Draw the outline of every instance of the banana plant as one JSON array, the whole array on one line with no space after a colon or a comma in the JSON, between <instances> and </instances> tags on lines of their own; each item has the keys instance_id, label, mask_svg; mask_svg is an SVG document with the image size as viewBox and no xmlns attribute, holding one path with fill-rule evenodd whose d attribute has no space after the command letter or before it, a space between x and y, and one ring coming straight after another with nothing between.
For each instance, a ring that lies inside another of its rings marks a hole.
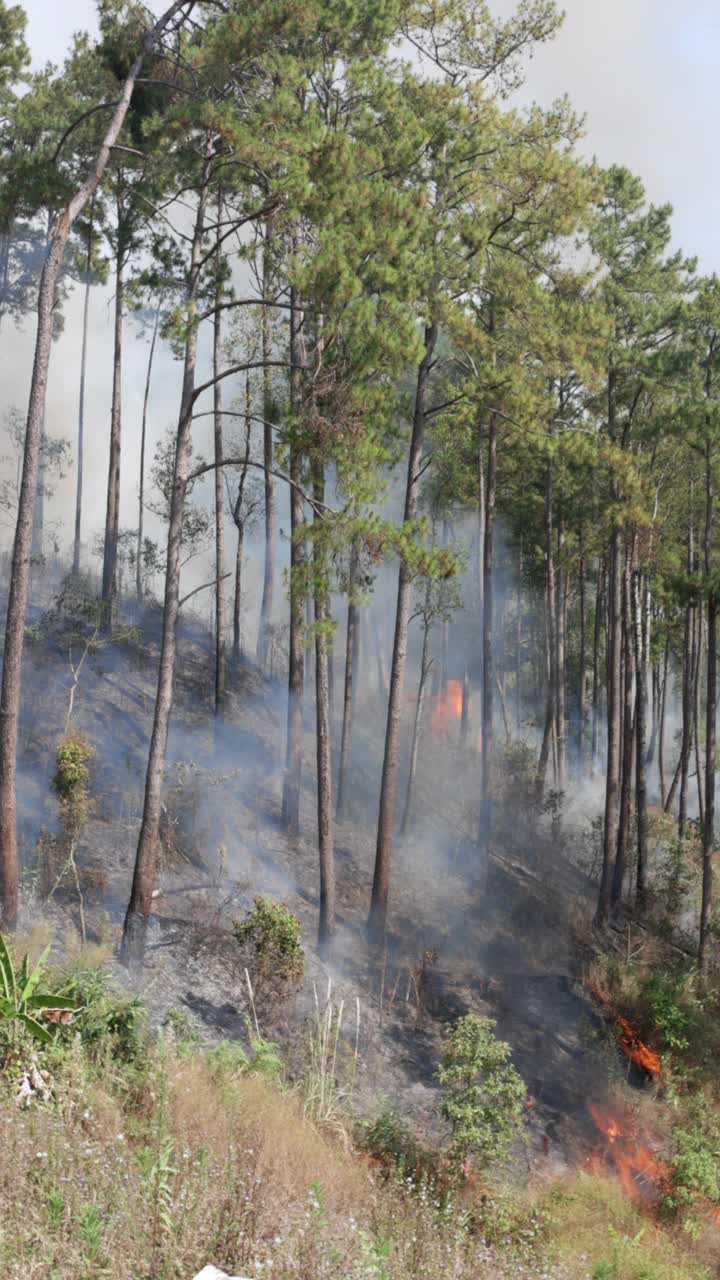
<instances>
[{"instance_id":1,"label":"banana plant","mask_svg":"<svg viewBox=\"0 0 720 1280\"><path fill-rule=\"evenodd\" d=\"M54 995L40 989L50 948L45 949L31 973L27 953L17 973L9 949L1 933L0 935L0 1026L5 1022L22 1025L38 1041L45 1044L52 1043L52 1035L37 1017L45 1011L54 1011L71 1015L78 1007L78 1003L63 995Z\"/></svg>"}]
</instances>

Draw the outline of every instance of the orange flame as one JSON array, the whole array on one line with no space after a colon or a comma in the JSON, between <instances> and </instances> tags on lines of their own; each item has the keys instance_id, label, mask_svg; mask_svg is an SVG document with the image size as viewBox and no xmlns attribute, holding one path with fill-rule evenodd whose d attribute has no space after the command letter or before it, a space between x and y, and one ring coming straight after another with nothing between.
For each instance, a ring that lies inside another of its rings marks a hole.
<instances>
[{"instance_id":1,"label":"orange flame","mask_svg":"<svg viewBox=\"0 0 720 1280\"><path fill-rule=\"evenodd\" d=\"M462 714L463 698L462 683L458 680L449 680L443 693L438 696L432 711L431 724L432 737L434 742L440 744L447 744L450 723L460 721Z\"/></svg>"},{"instance_id":2,"label":"orange flame","mask_svg":"<svg viewBox=\"0 0 720 1280\"><path fill-rule=\"evenodd\" d=\"M605 1164L597 1152L592 1155L587 1163L592 1172L599 1173L609 1163L614 1168L627 1195L637 1203L647 1203L656 1199L669 1186L669 1171L667 1166L648 1145L638 1140L631 1123L623 1119L617 1112L605 1111L590 1103L589 1110L599 1131L604 1135L607 1145Z\"/></svg>"},{"instance_id":3,"label":"orange flame","mask_svg":"<svg viewBox=\"0 0 720 1280\"><path fill-rule=\"evenodd\" d=\"M642 1068L653 1077L658 1078L662 1075L662 1065L660 1057L656 1051L642 1041L630 1022L615 1010L608 998L593 984L589 984L588 989L597 1001L614 1021L619 1033L618 1040L620 1047L629 1059Z\"/></svg>"}]
</instances>

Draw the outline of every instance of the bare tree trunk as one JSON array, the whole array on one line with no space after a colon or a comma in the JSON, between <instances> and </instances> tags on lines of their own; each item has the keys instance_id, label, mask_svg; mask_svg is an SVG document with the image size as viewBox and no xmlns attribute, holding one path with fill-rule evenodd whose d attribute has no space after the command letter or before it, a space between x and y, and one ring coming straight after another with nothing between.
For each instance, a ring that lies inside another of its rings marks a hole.
<instances>
[{"instance_id":1,"label":"bare tree trunk","mask_svg":"<svg viewBox=\"0 0 720 1280\"><path fill-rule=\"evenodd\" d=\"M103 627L107 630L111 630L114 599L117 588L116 576L119 526L122 400L122 351L124 288L123 276L124 246L122 242L120 214L117 232L116 278L113 377L109 460L102 583Z\"/></svg>"},{"instance_id":2,"label":"bare tree trunk","mask_svg":"<svg viewBox=\"0 0 720 1280\"><path fill-rule=\"evenodd\" d=\"M423 641L417 699L416 703L409 768L404 809L401 826L401 835L405 834L409 821L417 767L422 721L427 680L432 661L429 657L429 633L430 629L429 618L426 614L424 621Z\"/></svg>"},{"instance_id":3,"label":"bare tree trunk","mask_svg":"<svg viewBox=\"0 0 720 1280\"><path fill-rule=\"evenodd\" d=\"M84 295L79 399L78 420L76 493L73 557L73 575L79 574L80 564L83 482L85 398L89 306L91 282L92 241L94 206L94 197L91 204L88 228L86 276Z\"/></svg>"},{"instance_id":4,"label":"bare tree trunk","mask_svg":"<svg viewBox=\"0 0 720 1280\"><path fill-rule=\"evenodd\" d=\"M346 788L349 763L353 716L355 703L354 679L357 675L356 666L356 655L359 629L358 606L356 600L358 552L354 545L350 555L344 684L343 711L337 797L337 817L344 817L346 806Z\"/></svg>"},{"instance_id":5,"label":"bare tree trunk","mask_svg":"<svg viewBox=\"0 0 720 1280\"><path fill-rule=\"evenodd\" d=\"M518 551L518 572L516 598L516 627L515 682L516 722L516 729L519 736L522 723L522 691L521 687L522 665L522 632L523 610L522 584L523 566L523 549L521 536Z\"/></svg>"},{"instance_id":6,"label":"bare tree trunk","mask_svg":"<svg viewBox=\"0 0 720 1280\"><path fill-rule=\"evenodd\" d=\"M601 559L599 568L594 623L592 701L592 731L591 754L591 772L594 774L599 762L600 689L600 640L602 632L602 623L604 608L605 576L605 560Z\"/></svg>"},{"instance_id":7,"label":"bare tree trunk","mask_svg":"<svg viewBox=\"0 0 720 1280\"><path fill-rule=\"evenodd\" d=\"M566 681L566 625L567 609L566 605L567 577L563 563L564 551L564 525L561 513L558 524L558 571L557 594L557 618L556 635L557 639L556 688L556 710L558 765L558 786L563 791L567 789L568 775L567 752Z\"/></svg>"},{"instance_id":8,"label":"bare tree trunk","mask_svg":"<svg viewBox=\"0 0 720 1280\"><path fill-rule=\"evenodd\" d=\"M290 625L286 770L284 782L282 810L283 822L289 833L297 835L300 829L300 805L303 739L303 705L305 678L304 622L305 594L300 580L305 560L305 541L301 531L304 520L304 503L300 487L302 479L302 455L296 440L290 444L289 470L291 482ZM302 411L303 373L306 361L304 331L304 313L294 288L291 295L291 396L293 411L296 416Z\"/></svg>"},{"instance_id":9,"label":"bare tree trunk","mask_svg":"<svg viewBox=\"0 0 720 1280\"><path fill-rule=\"evenodd\" d=\"M316 538L312 544L315 568L315 584L314 597L316 632L315 638L317 795L320 878L320 900L318 942L319 948L328 948L335 933L336 896L333 829L331 739L329 693L328 638L327 632L328 616L327 594L323 579L325 572L324 558L325 553L320 540ZM314 464L314 497L317 503L323 503L325 490L322 464ZM319 520L316 507L314 520Z\"/></svg>"},{"instance_id":10,"label":"bare tree trunk","mask_svg":"<svg viewBox=\"0 0 720 1280\"><path fill-rule=\"evenodd\" d=\"M687 821L687 797L689 768L692 745L692 733L694 710L693 685L694 661L694 610L692 604L686 607L683 665L682 723L682 736L680 766L680 786L678 824L678 833L680 838L684 837ZM694 483L691 479L689 483L690 517L688 528L687 564L688 574L693 574L695 566L693 512Z\"/></svg>"},{"instance_id":11,"label":"bare tree trunk","mask_svg":"<svg viewBox=\"0 0 720 1280\"><path fill-rule=\"evenodd\" d=\"M493 829L493 808L492 785L494 685L495 678L493 632L494 590L493 574L494 564L494 531L497 473L497 421L495 413L490 413L488 430L488 456L485 513L485 532L483 562L483 675L481 789L479 844L481 881L486 877Z\"/></svg>"},{"instance_id":12,"label":"bare tree trunk","mask_svg":"<svg viewBox=\"0 0 720 1280\"><path fill-rule=\"evenodd\" d=\"M186 491L191 464L194 391L198 341L198 325L194 305L201 277L202 245L208 189L209 160L207 160L199 197L193 236L187 300L189 320L186 339L182 396L177 435L168 535L162 638L153 725L146 774L143 814L135 863L131 895L125 918L120 953L121 962L133 970L139 970L143 966L148 921L156 879L162 791L173 690L180 579L181 549Z\"/></svg>"},{"instance_id":13,"label":"bare tree trunk","mask_svg":"<svg viewBox=\"0 0 720 1280\"><path fill-rule=\"evenodd\" d=\"M711 447L709 440L706 445L706 506L704 540L704 568L709 590L708 605L705 782L705 819L703 827L703 867L698 959L699 972L704 976L708 966L708 937L712 915L713 861L715 829L716 722L717 718L717 600L715 590L711 587L712 563L713 509L714 497ZM710 392L710 365L708 364L706 390Z\"/></svg>"},{"instance_id":14,"label":"bare tree trunk","mask_svg":"<svg viewBox=\"0 0 720 1280\"><path fill-rule=\"evenodd\" d=\"M486 522L486 496L485 473L485 435L483 418L481 414L478 426L478 460L477 464L478 474L478 564L477 568L478 602L478 609L481 629L483 624L484 612L484 557ZM480 725L479 745L481 753L484 749L484 723L482 705L484 694L482 669L481 669L479 688L481 702L479 719ZM480 650L481 668L483 659L482 644Z\"/></svg>"},{"instance_id":15,"label":"bare tree trunk","mask_svg":"<svg viewBox=\"0 0 720 1280\"><path fill-rule=\"evenodd\" d=\"M271 355L270 311L265 304L262 309L262 341L263 361L267 363L263 373L263 420L264 493L265 505L265 563L257 649L258 662L263 668L267 667L271 631L275 576L276 517L273 466L273 431L272 424L273 408L271 371L268 365ZM270 253L271 229L266 223L263 253L263 297L268 299L271 286Z\"/></svg>"},{"instance_id":16,"label":"bare tree trunk","mask_svg":"<svg viewBox=\"0 0 720 1280\"><path fill-rule=\"evenodd\" d=\"M666 803L666 796L664 758L665 728L670 641L668 632L665 643L663 665L663 673L658 734L658 762L659 782L661 806L665 811Z\"/></svg>"},{"instance_id":17,"label":"bare tree trunk","mask_svg":"<svg viewBox=\"0 0 720 1280\"><path fill-rule=\"evenodd\" d=\"M608 598L607 764L602 876L595 919L598 927L605 928L609 913L614 862L617 847L618 825L618 806L621 760L620 749L622 611L622 534L617 522L611 532ZM616 370L611 359L608 378L608 418L610 439L616 440ZM619 497L617 481L613 473L611 477L610 492L611 500L616 503Z\"/></svg>"},{"instance_id":18,"label":"bare tree trunk","mask_svg":"<svg viewBox=\"0 0 720 1280\"><path fill-rule=\"evenodd\" d=\"M239 665L241 654L241 612L242 590L242 577L244 546L244 527L242 523L237 526L237 540L235 570L233 606L233 641L232 660L235 667Z\"/></svg>"},{"instance_id":19,"label":"bare tree trunk","mask_svg":"<svg viewBox=\"0 0 720 1280\"><path fill-rule=\"evenodd\" d=\"M29 586L33 523L52 336L56 286L70 229L78 216L96 191L123 123L144 58L175 14L185 7L185 0L176 0L143 38L138 55L132 63L91 173L55 220L49 250L42 270L38 300L36 341L24 449L22 477L12 557L3 658L2 691L0 695L0 901L3 928L12 929L16 925L18 900L18 870L16 816L16 760L23 643Z\"/></svg>"},{"instance_id":20,"label":"bare tree trunk","mask_svg":"<svg viewBox=\"0 0 720 1280\"><path fill-rule=\"evenodd\" d=\"M695 612L696 614L695 662L693 680L693 738L698 796L698 807L700 826L704 827L704 798L703 775L700 756L700 734L702 681L701 677L703 652L703 607L700 599Z\"/></svg>"},{"instance_id":21,"label":"bare tree trunk","mask_svg":"<svg viewBox=\"0 0 720 1280\"><path fill-rule=\"evenodd\" d=\"M633 713L633 676L635 664L634 657L631 577L633 565L635 542L634 537L632 550L627 551L623 580L623 599L622 614L623 636L623 671L622 764L620 795L620 809L616 853L611 894L611 905L617 906L622 898L629 844L632 803L632 777L635 746L635 729Z\"/></svg>"},{"instance_id":22,"label":"bare tree trunk","mask_svg":"<svg viewBox=\"0 0 720 1280\"><path fill-rule=\"evenodd\" d=\"M648 597L641 580L640 570L635 570L633 577L633 614L635 645L636 685L636 807L637 841L636 905L641 912L645 907L648 827L646 760L646 709L647 697L646 680L649 636L647 623Z\"/></svg>"},{"instance_id":23,"label":"bare tree trunk","mask_svg":"<svg viewBox=\"0 0 720 1280\"><path fill-rule=\"evenodd\" d=\"M557 660L557 650L555 637L556 605L555 567L553 537L553 473L552 458L548 455L546 467L544 520L545 543L545 622L546 675L547 681L545 725L535 781L536 799L540 800L543 794L549 757L552 744L556 714Z\"/></svg>"},{"instance_id":24,"label":"bare tree trunk","mask_svg":"<svg viewBox=\"0 0 720 1280\"><path fill-rule=\"evenodd\" d=\"M407 651L412 582L411 572L402 559L399 567L396 617L381 787L374 876L368 924L368 934L372 940L381 940L385 932L389 891L403 692ZM438 332L437 325L433 322L425 329L425 350L418 369L412 435L409 455L404 515L405 524L415 519L420 493L422 453L424 440L430 373Z\"/></svg>"},{"instance_id":25,"label":"bare tree trunk","mask_svg":"<svg viewBox=\"0 0 720 1280\"><path fill-rule=\"evenodd\" d=\"M138 513L138 529L136 559L136 596L138 605L143 605L144 591L142 573L143 558L145 462L149 398L156 343L160 319L162 302L159 301L156 309L147 367L143 404L141 434Z\"/></svg>"},{"instance_id":26,"label":"bare tree trunk","mask_svg":"<svg viewBox=\"0 0 720 1280\"><path fill-rule=\"evenodd\" d=\"M585 742L587 715L587 694L586 609L586 571L584 547L584 530L581 524L580 531L579 586L579 706L577 747L577 771L580 777L584 775L585 759Z\"/></svg>"},{"instance_id":27,"label":"bare tree trunk","mask_svg":"<svg viewBox=\"0 0 720 1280\"><path fill-rule=\"evenodd\" d=\"M216 576L215 591L215 664L214 711L216 719L222 719L224 712L226 678L225 647L226 613L225 588L225 535L224 480L220 464L223 458L223 414L222 383L219 379L222 369L222 312L220 308L223 294L221 250L218 230L218 243L215 255L215 306L213 337L214 452L215 526ZM222 198L218 197L218 223L222 223ZM239 609L237 598L234 606Z\"/></svg>"}]
</instances>

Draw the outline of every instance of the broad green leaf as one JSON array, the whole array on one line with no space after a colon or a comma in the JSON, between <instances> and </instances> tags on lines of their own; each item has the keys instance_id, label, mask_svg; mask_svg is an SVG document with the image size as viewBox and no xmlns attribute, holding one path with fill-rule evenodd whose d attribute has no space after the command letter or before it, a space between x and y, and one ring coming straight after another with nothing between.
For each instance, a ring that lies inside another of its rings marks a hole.
<instances>
[{"instance_id":1,"label":"broad green leaf","mask_svg":"<svg viewBox=\"0 0 720 1280\"><path fill-rule=\"evenodd\" d=\"M49 943L41 955L33 972L29 978L26 977L21 993L21 1001L27 1002L37 987L43 975L51 947Z\"/></svg>"},{"instance_id":2,"label":"broad green leaf","mask_svg":"<svg viewBox=\"0 0 720 1280\"><path fill-rule=\"evenodd\" d=\"M0 933L0 989L7 999L13 1000L15 992L15 975L11 957L5 940Z\"/></svg>"},{"instance_id":3,"label":"broad green leaf","mask_svg":"<svg viewBox=\"0 0 720 1280\"><path fill-rule=\"evenodd\" d=\"M66 996L58 995L52 995L45 993L37 993L29 997L26 1003L28 1009L69 1009L75 1011L80 1007L79 1002Z\"/></svg>"},{"instance_id":4,"label":"broad green leaf","mask_svg":"<svg viewBox=\"0 0 720 1280\"><path fill-rule=\"evenodd\" d=\"M26 1014L17 1014L18 1020L23 1023L33 1036L42 1043L47 1044L52 1043L52 1037L48 1030L44 1027L35 1019Z\"/></svg>"}]
</instances>

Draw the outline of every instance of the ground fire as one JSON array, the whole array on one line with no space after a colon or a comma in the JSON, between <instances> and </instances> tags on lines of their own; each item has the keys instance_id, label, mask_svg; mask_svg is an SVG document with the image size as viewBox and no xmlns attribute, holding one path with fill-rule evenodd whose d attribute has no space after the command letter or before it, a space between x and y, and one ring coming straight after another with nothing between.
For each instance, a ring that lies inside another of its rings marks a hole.
<instances>
[{"instance_id":1,"label":"ground fire","mask_svg":"<svg viewBox=\"0 0 720 1280\"><path fill-rule=\"evenodd\" d=\"M461 720L463 699L462 684L459 680L449 680L444 690L438 694L433 707L431 721L432 739L437 744L447 744L450 724Z\"/></svg>"},{"instance_id":2,"label":"ground fire","mask_svg":"<svg viewBox=\"0 0 720 1280\"><path fill-rule=\"evenodd\" d=\"M601 1006L616 1028L618 1035L618 1044L629 1060L652 1077L658 1079L662 1073L662 1064L659 1054L644 1042L628 1020L615 1009L608 998L593 984L588 984L588 991Z\"/></svg>"},{"instance_id":3,"label":"ground fire","mask_svg":"<svg viewBox=\"0 0 720 1280\"><path fill-rule=\"evenodd\" d=\"M606 1140L605 1152L596 1151L588 1158L587 1166L590 1171L598 1173L609 1167L614 1168L627 1195L638 1203L649 1205L654 1203L669 1186L669 1171L667 1166L647 1143L638 1139L633 1121L619 1112L602 1109L590 1103L589 1111L597 1128Z\"/></svg>"}]
</instances>

